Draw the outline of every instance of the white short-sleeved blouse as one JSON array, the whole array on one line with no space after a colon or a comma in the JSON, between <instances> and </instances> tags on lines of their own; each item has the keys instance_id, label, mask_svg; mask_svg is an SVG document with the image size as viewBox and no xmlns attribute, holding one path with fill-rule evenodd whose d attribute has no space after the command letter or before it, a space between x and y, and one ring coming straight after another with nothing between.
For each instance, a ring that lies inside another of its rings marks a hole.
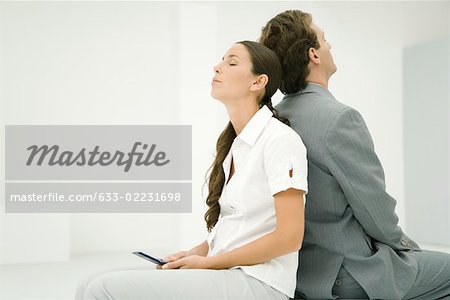
<instances>
[{"instance_id":1,"label":"white short-sleeved blouse","mask_svg":"<svg viewBox=\"0 0 450 300\"><path fill-rule=\"evenodd\" d=\"M212 256L238 248L267 234L276 229L276 217L274 195L290 188L301 190L307 193L307 164L306 149L300 137L295 131L275 118L267 106L263 106L251 119L242 131L235 139L228 154L223 163L223 170L225 174L225 183L219 202L221 210L219 220L208 236L209 251L208 256ZM298 263L298 255L296 251L260 264L249 266L237 266L233 268L241 268L246 274L262 281L292 298L296 287L296 275ZM234 174L228 183L232 157L234 165ZM292 177L288 174L292 168Z\"/></svg>"}]
</instances>

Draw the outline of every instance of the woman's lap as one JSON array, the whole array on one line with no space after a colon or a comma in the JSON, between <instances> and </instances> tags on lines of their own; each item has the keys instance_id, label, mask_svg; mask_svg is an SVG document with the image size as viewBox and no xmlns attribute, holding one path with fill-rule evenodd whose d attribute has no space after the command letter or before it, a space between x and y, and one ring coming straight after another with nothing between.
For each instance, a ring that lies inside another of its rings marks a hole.
<instances>
[{"instance_id":1,"label":"woman's lap","mask_svg":"<svg viewBox=\"0 0 450 300\"><path fill-rule=\"evenodd\" d=\"M144 299L242 299L288 299L288 297L264 283L244 273L241 269L219 270L203 270L187 269L167 270L145 269L136 269L134 270L121 270L104 273L88 280L80 285L77 291L77 299L105 299L124 300L131 299L135 300Z\"/></svg>"}]
</instances>

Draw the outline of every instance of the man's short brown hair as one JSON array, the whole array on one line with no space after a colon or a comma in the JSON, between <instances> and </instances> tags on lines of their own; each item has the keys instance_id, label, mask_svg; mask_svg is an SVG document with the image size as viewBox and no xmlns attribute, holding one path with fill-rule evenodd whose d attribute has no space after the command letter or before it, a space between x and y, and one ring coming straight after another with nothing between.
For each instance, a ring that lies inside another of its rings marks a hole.
<instances>
[{"instance_id":1,"label":"man's short brown hair","mask_svg":"<svg viewBox=\"0 0 450 300\"><path fill-rule=\"evenodd\" d=\"M279 14L270 20L262 30L259 42L271 49L277 54L282 66L283 73L282 78L282 83L280 89L284 94L290 94L295 93L305 88L307 84L306 79L309 74L308 63L309 65L309 57L308 52L311 47L318 49L320 46L316 32L311 28L312 20L311 14L297 10L288 10Z\"/></svg>"}]
</instances>

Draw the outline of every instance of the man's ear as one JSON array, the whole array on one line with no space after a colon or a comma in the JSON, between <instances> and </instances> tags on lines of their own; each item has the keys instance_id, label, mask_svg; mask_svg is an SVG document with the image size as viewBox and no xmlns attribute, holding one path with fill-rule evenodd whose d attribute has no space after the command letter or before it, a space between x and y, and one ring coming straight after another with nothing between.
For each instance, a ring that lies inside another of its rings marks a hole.
<instances>
[{"instance_id":1,"label":"man's ear","mask_svg":"<svg viewBox=\"0 0 450 300\"><path fill-rule=\"evenodd\" d=\"M320 58L318 52L315 48L311 47L308 52L309 57L310 61L311 61L316 64L320 64Z\"/></svg>"},{"instance_id":2,"label":"man's ear","mask_svg":"<svg viewBox=\"0 0 450 300\"><path fill-rule=\"evenodd\" d=\"M258 76L255 81L254 80L250 88L251 91L257 91L263 89L264 89L268 82L268 76L265 74L261 74L263 75L258 75Z\"/></svg>"}]
</instances>

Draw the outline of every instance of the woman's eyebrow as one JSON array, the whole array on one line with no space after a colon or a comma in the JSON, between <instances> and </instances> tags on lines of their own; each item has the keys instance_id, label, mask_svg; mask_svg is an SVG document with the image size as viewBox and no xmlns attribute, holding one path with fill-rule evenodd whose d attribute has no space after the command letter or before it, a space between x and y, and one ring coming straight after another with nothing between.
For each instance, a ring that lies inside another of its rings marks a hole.
<instances>
[{"instance_id":1,"label":"woman's eyebrow","mask_svg":"<svg viewBox=\"0 0 450 300\"><path fill-rule=\"evenodd\" d=\"M232 54L227 56L228 58L232 58L235 57L239 59L239 56ZM222 59L223 61L225 57L222 57Z\"/></svg>"}]
</instances>

